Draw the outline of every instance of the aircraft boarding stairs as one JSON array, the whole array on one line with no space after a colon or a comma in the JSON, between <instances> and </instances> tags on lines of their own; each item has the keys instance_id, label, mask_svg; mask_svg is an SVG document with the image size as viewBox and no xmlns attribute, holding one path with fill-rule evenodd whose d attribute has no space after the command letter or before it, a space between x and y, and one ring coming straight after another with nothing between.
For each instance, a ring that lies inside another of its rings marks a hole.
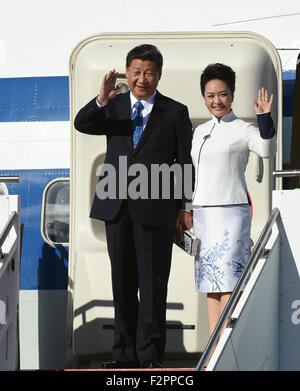
<instances>
[{"instance_id":1,"label":"aircraft boarding stairs","mask_svg":"<svg viewBox=\"0 0 300 391\"><path fill-rule=\"evenodd\" d=\"M19 366L18 310L19 298L19 283L20 261L20 197L17 195L8 195L6 191L6 187L2 182L12 182L19 181L19 177L0 177L1 192L0 199L0 370L17 370Z\"/></svg>"},{"instance_id":2,"label":"aircraft boarding stairs","mask_svg":"<svg viewBox=\"0 0 300 391\"><path fill-rule=\"evenodd\" d=\"M196 365L195 371L202 371L205 366L207 371L261 371L300 370L300 245L298 224L300 220L300 189L292 190L275 190L272 194L272 200L273 210L252 251L251 257L238 282L213 334L209 340L199 361ZM178 362L166 361L163 370L182 370L193 369L183 366L186 361L183 354ZM290 173L285 171L275 171L274 176L288 176L299 175L300 171ZM224 331L220 338L220 331L225 327ZM96 365L92 368L100 368Z\"/></svg>"},{"instance_id":3,"label":"aircraft boarding stairs","mask_svg":"<svg viewBox=\"0 0 300 391\"><path fill-rule=\"evenodd\" d=\"M202 370L207 364L206 371L257 371L300 370L300 242L299 233L300 211L300 189L292 190L277 190L272 193L273 210L252 252L251 258L238 282L213 334L209 340L195 370ZM294 176L299 175L299 169L292 172L275 172L273 176ZM221 337L219 332L227 325Z\"/></svg>"},{"instance_id":4,"label":"aircraft boarding stairs","mask_svg":"<svg viewBox=\"0 0 300 391\"><path fill-rule=\"evenodd\" d=\"M199 362L196 366L196 370L201 371L210 356L206 371L265 370L300 370L300 241L298 237L298 226L300 219L300 189L273 191L273 211L254 248L250 259L224 311L214 333L208 342ZM0 198L0 247L1 251L0 268L0 370L18 370L18 306L20 255L20 196L3 194ZM227 325L221 337L219 335L225 324Z\"/></svg>"}]
</instances>

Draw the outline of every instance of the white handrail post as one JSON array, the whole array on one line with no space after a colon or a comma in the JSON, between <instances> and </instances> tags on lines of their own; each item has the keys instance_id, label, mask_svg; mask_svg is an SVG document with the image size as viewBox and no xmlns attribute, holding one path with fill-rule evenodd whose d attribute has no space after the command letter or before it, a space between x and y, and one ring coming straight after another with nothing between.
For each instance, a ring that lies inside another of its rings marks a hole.
<instances>
[{"instance_id":1,"label":"white handrail post","mask_svg":"<svg viewBox=\"0 0 300 391\"><path fill-rule=\"evenodd\" d=\"M18 358L19 354L18 321L19 287L20 259L20 197L16 195L7 196L3 194L0 198L0 241L1 245L0 274L0 370L17 370L19 365Z\"/></svg>"}]
</instances>

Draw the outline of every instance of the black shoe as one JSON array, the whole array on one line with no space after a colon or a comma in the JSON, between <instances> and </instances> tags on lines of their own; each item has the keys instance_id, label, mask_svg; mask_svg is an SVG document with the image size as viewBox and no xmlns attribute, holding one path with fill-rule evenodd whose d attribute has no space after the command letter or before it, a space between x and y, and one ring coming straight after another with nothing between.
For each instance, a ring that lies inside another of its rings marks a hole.
<instances>
[{"instance_id":1,"label":"black shoe","mask_svg":"<svg viewBox=\"0 0 300 391\"><path fill-rule=\"evenodd\" d=\"M135 368L139 368L139 363L136 361L108 361L110 362L106 362L102 363L101 368L102 369L124 369Z\"/></svg>"},{"instance_id":2,"label":"black shoe","mask_svg":"<svg viewBox=\"0 0 300 391\"><path fill-rule=\"evenodd\" d=\"M162 368L162 366L160 362L152 360L147 360L142 363L140 368L150 368L148 369Z\"/></svg>"}]
</instances>

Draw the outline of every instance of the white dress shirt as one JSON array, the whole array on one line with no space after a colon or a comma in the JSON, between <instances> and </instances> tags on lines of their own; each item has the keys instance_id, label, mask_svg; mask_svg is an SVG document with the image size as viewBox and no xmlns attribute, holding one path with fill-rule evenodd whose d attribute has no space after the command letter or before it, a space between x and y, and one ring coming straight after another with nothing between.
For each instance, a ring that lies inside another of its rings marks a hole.
<instances>
[{"instance_id":1,"label":"white dress shirt","mask_svg":"<svg viewBox=\"0 0 300 391\"><path fill-rule=\"evenodd\" d=\"M144 130L151 112L154 104L155 94L156 96L156 90L153 95L150 97L144 100L139 101L143 104L142 117L143 115L143 130ZM133 115L133 114L136 109L133 107L136 102L138 101L136 97L135 98L131 91L130 90L131 111L131 115Z\"/></svg>"},{"instance_id":2,"label":"white dress shirt","mask_svg":"<svg viewBox=\"0 0 300 391\"><path fill-rule=\"evenodd\" d=\"M215 117L195 129L193 137L191 154L195 170L195 185L193 199L193 207L202 206L218 206L223 205L248 204L247 191L247 187L245 179L245 172L249 157L250 150L251 151L264 158L270 157L276 153L277 146L275 134L271 139L263 139L260 135L258 127L251 123L246 122L236 117L232 110L219 120Z\"/></svg>"},{"instance_id":3,"label":"white dress shirt","mask_svg":"<svg viewBox=\"0 0 300 391\"><path fill-rule=\"evenodd\" d=\"M147 99L139 101L143 104L142 117L143 115L143 130L144 130L151 112L153 107L156 93L156 90L153 95ZM134 97L134 96L130 90L131 111L131 117L136 109L132 106L138 101L136 97ZM99 108L106 106L100 104L97 98L96 99L96 103Z\"/></svg>"}]
</instances>

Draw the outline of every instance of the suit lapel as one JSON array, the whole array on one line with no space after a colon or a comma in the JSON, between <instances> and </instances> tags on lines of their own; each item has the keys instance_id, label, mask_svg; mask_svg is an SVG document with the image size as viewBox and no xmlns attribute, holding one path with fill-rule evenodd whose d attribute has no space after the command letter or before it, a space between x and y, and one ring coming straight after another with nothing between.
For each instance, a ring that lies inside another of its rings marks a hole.
<instances>
[{"instance_id":1,"label":"suit lapel","mask_svg":"<svg viewBox=\"0 0 300 391\"><path fill-rule=\"evenodd\" d=\"M125 93L122 93L118 95L118 100L116 103L115 107L118 114L118 118L121 120L127 120L131 118L131 105L129 92Z\"/></svg>"},{"instance_id":2,"label":"suit lapel","mask_svg":"<svg viewBox=\"0 0 300 391\"><path fill-rule=\"evenodd\" d=\"M117 114L116 117L121 121L128 121L129 128L128 131L128 136L125 137L130 151L131 153L133 149L132 143L131 118L131 108L130 93L129 91L126 93L122 93L118 95L118 102L116 102L115 109Z\"/></svg>"},{"instance_id":3,"label":"suit lapel","mask_svg":"<svg viewBox=\"0 0 300 391\"><path fill-rule=\"evenodd\" d=\"M154 104L147 122L146 126L138 143L134 151L133 150L133 155L135 155L145 143L147 141L153 130L157 125L161 119L165 112L166 108L164 97L163 95L162 95L157 91L155 98Z\"/></svg>"}]
</instances>

